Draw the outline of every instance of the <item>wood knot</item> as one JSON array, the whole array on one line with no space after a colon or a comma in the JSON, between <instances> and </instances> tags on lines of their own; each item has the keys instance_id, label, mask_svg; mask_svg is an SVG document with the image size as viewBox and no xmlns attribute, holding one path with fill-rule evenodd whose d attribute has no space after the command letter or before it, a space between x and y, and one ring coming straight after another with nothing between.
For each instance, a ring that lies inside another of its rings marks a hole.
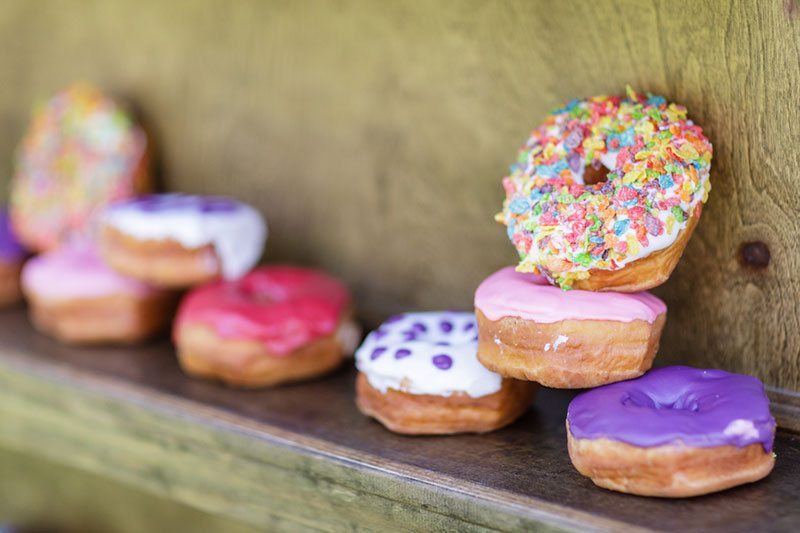
<instances>
[{"instance_id":1,"label":"wood knot","mask_svg":"<svg viewBox=\"0 0 800 533\"><path fill-rule=\"evenodd\" d=\"M739 248L739 260L742 266L755 269L763 269L767 267L770 261L771 254L767 245L760 241L742 243Z\"/></svg>"}]
</instances>

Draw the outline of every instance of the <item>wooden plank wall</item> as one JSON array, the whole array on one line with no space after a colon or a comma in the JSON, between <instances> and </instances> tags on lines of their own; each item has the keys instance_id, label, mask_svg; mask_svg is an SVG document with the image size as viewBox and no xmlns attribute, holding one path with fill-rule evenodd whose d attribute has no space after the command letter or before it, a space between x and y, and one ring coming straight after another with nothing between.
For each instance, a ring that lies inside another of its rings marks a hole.
<instances>
[{"instance_id":1,"label":"wooden plank wall","mask_svg":"<svg viewBox=\"0 0 800 533\"><path fill-rule=\"evenodd\" d=\"M74 79L90 79L131 99L140 108L158 146L164 184L171 189L234 195L255 203L268 215L272 232L266 258L324 266L344 278L356 289L361 316L371 323L398 309L470 307L473 289L486 274L515 260L502 228L491 221L503 197L500 180L520 144L549 109L574 96L622 92L627 83L685 104L715 145L712 194L699 228L673 278L656 292L667 300L670 311L660 360L721 367L757 374L773 385L800 390L800 346L798 306L800 276L798 172L800 168L800 21L795 0L750 0L435 2L204 0L114 2L6 0L0 13L0 169L8 176L12 151L25 125L30 104ZM742 267L739 247L749 242L765 243L771 258L766 268Z\"/></svg>"}]
</instances>

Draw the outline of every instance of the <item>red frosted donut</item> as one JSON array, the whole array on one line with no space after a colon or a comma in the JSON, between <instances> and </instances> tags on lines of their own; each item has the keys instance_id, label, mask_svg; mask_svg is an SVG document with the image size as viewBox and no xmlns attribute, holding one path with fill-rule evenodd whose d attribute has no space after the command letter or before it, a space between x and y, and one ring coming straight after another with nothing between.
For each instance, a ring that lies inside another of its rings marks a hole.
<instances>
[{"instance_id":1,"label":"red frosted donut","mask_svg":"<svg viewBox=\"0 0 800 533\"><path fill-rule=\"evenodd\" d=\"M176 321L174 336L180 362L186 372L195 376L220 379L228 384L249 387L267 386L314 377L336 368L345 356L352 353L359 338L359 331L352 317L352 301L348 289L334 278L316 270L286 266L270 266L257 269L235 281L219 281L195 289L186 296L181 304Z\"/></svg>"}]
</instances>

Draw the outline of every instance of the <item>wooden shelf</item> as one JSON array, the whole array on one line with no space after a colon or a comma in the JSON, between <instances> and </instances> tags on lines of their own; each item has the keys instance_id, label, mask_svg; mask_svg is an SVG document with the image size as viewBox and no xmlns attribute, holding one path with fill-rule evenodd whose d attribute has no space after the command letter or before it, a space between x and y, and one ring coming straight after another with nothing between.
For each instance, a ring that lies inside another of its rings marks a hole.
<instances>
[{"instance_id":1,"label":"wooden shelf","mask_svg":"<svg viewBox=\"0 0 800 533\"><path fill-rule=\"evenodd\" d=\"M416 438L396 436L358 413L353 402L353 371L349 369L313 383L248 393L188 379L180 372L167 341L132 349L78 349L64 347L33 332L22 309L0 312L0 443L126 482L167 498L222 516L274 530L313 528L328 530L371 529L407 530L636 529L747 531L758 530L797 530L800 514L800 436L781 431L776 442L777 465L772 475L760 483L705 497L676 501L633 497L598 489L574 470L567 455L564 422L570 392L543 390L530 412L510 428L483 436Z\"/></svg>"}]
</instances>

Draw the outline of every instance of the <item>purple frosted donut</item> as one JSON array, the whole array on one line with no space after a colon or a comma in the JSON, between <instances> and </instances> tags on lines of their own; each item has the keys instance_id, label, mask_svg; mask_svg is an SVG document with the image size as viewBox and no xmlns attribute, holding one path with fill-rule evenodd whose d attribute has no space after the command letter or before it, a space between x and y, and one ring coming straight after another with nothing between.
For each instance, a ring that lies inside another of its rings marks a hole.
<instances>
[{"instance_id":1,"label":"purple frosted donut","mask_svg":"<svg viewBox=\"0 0 800 533\"><path fill-rule=\"evenodd\" d=\"M23 262L27 255L26 251L21 245L12 229L7 210L0 208L0 306L10 305L19 302L22 298L20 283L20 272Z\"/></svg>"},{"instance_id":2,"label":"purple frosted donut","mask_svg":"<svg viewBox=\"0 0 800 533\"><path fill-rule=\"evenodd\" d=\"M764 478L775 464L772 449L776 426L763 385L757 378L718 370L675 366L653 370L640 378L608 385L580 394L568 405L567 424L570 456L577 469L601 487L643 495L682 497L709 493Z\"/></svg>"}]
</instances>

